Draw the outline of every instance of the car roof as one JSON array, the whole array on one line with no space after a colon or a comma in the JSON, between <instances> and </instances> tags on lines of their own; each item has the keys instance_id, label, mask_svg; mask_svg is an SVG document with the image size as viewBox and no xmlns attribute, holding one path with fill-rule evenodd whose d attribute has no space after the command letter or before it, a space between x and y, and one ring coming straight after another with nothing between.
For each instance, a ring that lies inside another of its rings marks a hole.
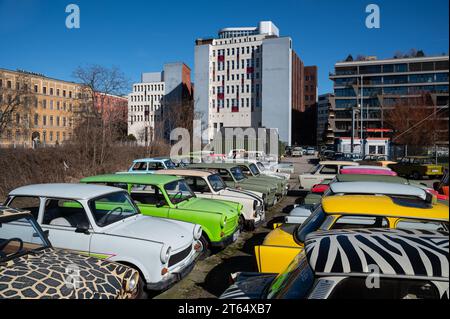
<instances>
[{"instance_id":1,"label":"car roof","mask_svg":"<svg viewBox=\"0 0 450 319\"><path fill-rule=\"evenodd\" d=\"M431 278L448 280L449 272L449 262L448 258L449 248L449 239L448 234L434 231L389 229L348 229L344 230L322 231L312 233L305 239L305 250L310 266L317 275L343 274L353 276L373 274L374 269L378 270L380 276L395 277Z\"/></svg>"},{"instance_id":2,"label":"car roof","mask_svg":"<svg viewBox=\"0 0 450 319\"><path fill-rule=\"evenodd\" d=\"M382 182L395 183L408 185L409 183L407 179L398 176L378 175L353 174L338 174L335 178L337 182L348 182L363 181Z\"/></svg>"},{"instance_id":3,"label":"car roof","mask_svg":"<svg viewBox=\"0 0 450 319\"><path fill-rule=\"evenodd\" d=\"M93 176L81 179L81 182L86 183L130 183L144 185L144 184L159 185L164 185L173 181L180 180L180 178L175 176L169 175L143 174L132 174L123 173L119 174L112 174Z\"/></svg>"},{"instance_id":4,"label":"car roof","mask_svg":"<svg viewBox=\"0 0 450 319\"><path fill-rule=\"evenodd\" d=\"M347 161L322 161L318 163L321 165L336 165L359 166L359 163L355 162Z\"/></svg>"},{"instance_id":5,"label":"car roof","mask_svg":"<svg viewBox=\"0 0 450 319\"><path fill-rule=\"evenodd\" d=\"M418 187L408 185L391 183L381 182L367 182L363 181L361 182L341 182L331 183L330 186L331 191L335 194L375 194L394 195L401 196L416 197L426 201L427 198L427 192L424 190Z\"/></svg>"},{"instance_id":6,"label":"car roof","mask_svg":"<svg viewBox=\"0 0 450 319\"><path fill-rule=\"evenodd\" d=\"M383 195L343 195L341 196L327 196L322 199L322 203L323 211L327 214L352 215L377 216L420 219L429 220L448 221L449 217L448 206L438 203L424 207L418 205L406 203L389 196Z\"/></svg>"},{"instance_id":7,"label":"car roof","mask_svg":"<svg viewBox=\"0 0 450 319\"><path fill-rule=\"evenodd\" d=\"M187 166L190 168L202 168L209 169L207 168L216 169L221 169L219 168L227 169L231 169L231 168L239 166L238 164L234 163L200 163L196 164L191 164Z\"/></svg>"},{"instance_id":8,"label":"car roof","mask_svg":"<svg viewBox=\"0 0 450 319\"><path fill-rule=\"evenodd\" d=\"M61 198L79 200L95 198L101 196L115 192L122 191L122 189L106 186L98 185L76 184L67 184L61 183L59 184L38 184L25 186L14 189L16 190L11 191L9 195L14 196L33 196L57 198Z\"/></svg>"},{"instance_id":9,"label":"car roof","mask_svg":"<svg viewBox=\"0 0 450 319\"><path fill-rule=\"evenodd\" d=\"M133 163L140 162L157 162L169 160L171 159L167 157L154 157L152 158L147 158L137 159L133 161Z\"/></svg>"},{"instance_id":10,"label":"car roof","mask_svg":"<svg viewBox=\"0 0 450 319\"><path fill-rule=\"evenodd\" d=\"M14 217L27 216L31 216L31 214L29 211L21 210L16 209L4 206L0 206L0 220L5 219L3 218Z\"/></svg>"},{"instance_id":11,"label":"car roof","mask_svg":"<svg viewBox=\"0 0 450 319\"><path fill-rule=\"evenodd\" d=\"M387 167L371 165L360 165L358 166L345 166L342 168L347 169L369 169L384 170L391 171L393 170Z\"/></svg>"},{"instance_id":12,"label":"car roof","mask_svg":"<svg viewBox=\"0 0 450 319\"><path fill-rule=\"evenodd\" d=\"M203 170L185 169L170 169L168 170L160 170L155 172L156 175L163 175L184 176L188 176L203 177L207 177L211 175L212 175L212 173L208 171Z\"/></svg>"}]
</instances>

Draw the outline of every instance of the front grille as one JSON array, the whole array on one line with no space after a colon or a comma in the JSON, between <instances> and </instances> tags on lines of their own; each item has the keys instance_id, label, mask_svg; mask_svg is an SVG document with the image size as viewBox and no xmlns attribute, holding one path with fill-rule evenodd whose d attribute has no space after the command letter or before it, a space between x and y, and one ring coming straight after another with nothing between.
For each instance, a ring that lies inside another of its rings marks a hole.
<instances>
[{"instance_id":1,"label":"front grille","mask_svg":"<svg viewBox=\"0 0 450 319\"><path fill-rule=\"evenodd\" d=\"M169 260L168 267L175 265L183 260L187 257L188 257L191 252L192 248L191 245L185 249L171 256L170 256Z\"/></svg>"}]
</instances>

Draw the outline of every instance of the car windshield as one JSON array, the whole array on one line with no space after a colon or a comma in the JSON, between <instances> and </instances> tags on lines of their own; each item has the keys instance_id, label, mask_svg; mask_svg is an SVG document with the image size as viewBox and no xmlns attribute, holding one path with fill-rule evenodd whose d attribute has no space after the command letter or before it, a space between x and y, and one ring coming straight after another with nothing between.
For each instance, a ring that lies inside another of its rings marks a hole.
<instances>
[{"instance_id":1,"label":"car windshield","mask_svg":"<svg viewBox=\"0 0 450 319\"><path fill-rule=\"evenodd\" d=\"M23 217L23 215L17 216L18 217L4 218L0 222L0 263L29 253L35 252L44 248L50 247L41 228L37 224L31 215Z\"/></svg>"},{"instance_id":2,"label":"car windshield","mask_svg":"<svg viewBox=\"0 0 450 319\"><path fill-rule=\"evenodd\" d=\"M189 186L184 180L177 180L164 185L164 188L167 193L172 204L177 204L183 201L188 200L196 196Z\"/></svg>"},{"instance_id":3,"label":"car windshield","mask_svg":"<svg viewBox=\"0 0 450 319\"><path fill-rule=\"evenodd\" d=\"M260 171L264 171L265 169L265 165L264 167L263 163L259 162L257 162L257 165Z\"/></svg>"},{"instance_id":4,"label":"car windshield","mask_svg":"<svg viewBox=\"0 0 450 319\"><path fill-rule=\"evenodd\" d=\"M94 219L98 226L104 227L129 217L139 214L139 210L133 203L129 196L126 192L115 192L117 193L112 193L93 199L89 201L89 206L93 215Z\"/></svg>"},{"instance_id":5,"label":"car windshield","mask_svg":"<svg viewBox=\"0 0 450 319\"><path fill-rule=\"evenodd\" d=\"M314 284L314 274L307 260L306 254L302 250L292 261L286 270L278 275L271 284L267 291L266 298L269 299L299 299L306 298Z\"/></svg>"},{"instance_id":6,"label":"car windshield","mask_svg":"<svg viewBox=\"0 0 450 319\"><path fill-rule=\"evenodd\" d=\"M313 167L309 172L310 174L314 174L318 171L321 166L319 165L317 165Z\"/></svg>"},{"instance_id":7,"label":"car windshield","mask_svg":"<svg viewBox=\"0 0 450 319\"><path fill-rule=\"evenodd\" d=\"M226 188L226 185L220 176L221 175L215 174L208 176L208 180L211 185L212 189L217 192Z\"/></svg>"},{"instance_id":8,"label":"car windshield","mask_svg":"<svg viewBox=\"0 0 450 319\"><path fill-rule=\"evenodd\" d=\"M164 162L168 170L169 169L175 169L176 167L176 166L172 160L168 160Z\"/></svg>"},{"instance_id":9,"label":"car windshield","mask_svg":"<svg viewBox=\"0 0 450 319\"><path fill-rule=\"evenodd\" d=\"M255 164L251 164L249 165L251 172L252 170L252 174L256 176L260 175L260 173L256 165Z\"/></svg>"},{"instance_id":10,"label":"car windshield","mask_svg":"<svg viewBox=\"0 0 450 319\"><path fill-rule=\"evenodd\" d=\"M326 215L323 210L320 204L316 209L305 221L294 233L294 238L297 242L302 243L304 243L307 235L319 229L321 225L322 225L326 218Z\"/></svg>"},{"instance_id":11,"label":"car windshield","mask_svg":"<svg viewBox=\"0 0 450 319\"><path fill-rule=\"evenodd\" d=\"M245 179L245 176L240 167L234 167L230 169L231 172L236 181L241 181Z\"/></svg>"}]
</instances>

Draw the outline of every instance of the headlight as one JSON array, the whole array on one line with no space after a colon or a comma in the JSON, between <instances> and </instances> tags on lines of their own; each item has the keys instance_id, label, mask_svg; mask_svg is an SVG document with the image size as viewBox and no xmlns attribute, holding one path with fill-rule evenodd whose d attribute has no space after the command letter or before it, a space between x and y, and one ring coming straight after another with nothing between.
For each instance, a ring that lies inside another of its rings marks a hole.
<instances>
[{"instance_id":1,"label":"headlight","mask_svg":"<svg viewBox=\"0 0 450 319\"><path fill-rule=\"evenodd\" d=\"M125 285L125 289L127 292L131 292L135 291L138 285L139 279L139 274L140 273L136 272L131 276L131 278L127 280Z\"/></svg>"},{"instance_id":2,"label":"headlight","mask_svg":"<svg viewBox=\"0 0 450 319\"><path fill-rule=\"evenodd\" d=\"M161 250L160 257L160 259L163 264L166 264L168 261L170 256L171 248L170 246L166 245L164 245Z\"/></svg>"},{"instance_id":3,"label":"headlight","mask_svg":"<svg viewBox=\"0 0 450 319\"><path fill-rule=\"evenodd\" d=\"M222 216L221 222L220 224L223 229L226 225L227 220L227 216L223 215Z\"/></svg>"},{"instance_id":4,"label":"headlight","mask_svg":"<svg viewBox=\"0 0 450 319\"><path fill-rule=\"evenodd\" d=\"M193 236L195 240L201 239L200 238L202 234L202 227L199 225L195 225L193 231Z\"/></svg>"}]
</instances>

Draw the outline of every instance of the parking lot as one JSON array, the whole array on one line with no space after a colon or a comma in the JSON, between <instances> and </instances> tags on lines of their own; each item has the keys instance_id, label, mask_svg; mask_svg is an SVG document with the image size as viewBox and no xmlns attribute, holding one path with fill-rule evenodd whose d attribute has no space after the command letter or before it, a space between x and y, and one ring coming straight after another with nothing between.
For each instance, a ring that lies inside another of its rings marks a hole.
<instances>
[{"instance_id":1,"label":"parking lot","mask_svg":"<svg viewBox=\"0 0 450 319\"><path fill-rule=\"evenodd\" d=\"M198 262L192 272L178 284L162 294L150 296L150 297L167 299L175 298L184 299L207 298L218 298L229 285L229 277L231 273L242 271L257 271L256 262L254 256L254 246L261 244L267 234L271 229L273 223L281 220L289 210L290 206L299 201L307 193L298 189L298 174L305 172L311 169L317 159L311 156L305 156L300 158L290 158L286 160L295 164L295 173L291 175L290 186L290 190L287 196L275 206L269 209L266 213L266 223L252 232L246 232L242 233L237 241L223 250L211 256L204 260Z\"/></svg>"}]
</instances>

